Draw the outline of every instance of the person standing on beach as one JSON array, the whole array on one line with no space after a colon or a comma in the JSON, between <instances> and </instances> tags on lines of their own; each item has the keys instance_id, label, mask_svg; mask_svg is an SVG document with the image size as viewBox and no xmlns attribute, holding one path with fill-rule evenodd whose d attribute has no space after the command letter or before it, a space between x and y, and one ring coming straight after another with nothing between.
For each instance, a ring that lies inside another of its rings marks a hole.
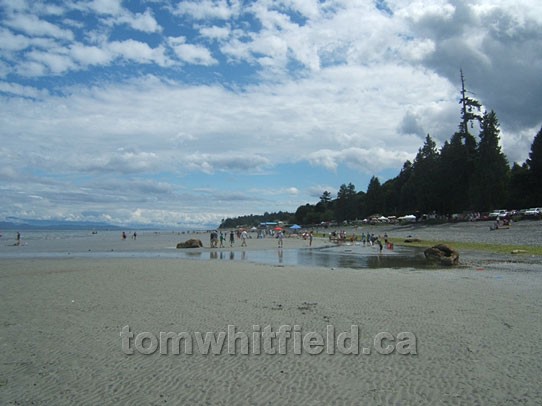
<instances>
[{"instance_id":1,"label":"person standing on beach","mask_svg":"<svg viewBox=\"0 0 542 406\"><path fill-rule=\"evenodd\" d=\"M313 233L311 230L309 233L309 247L313 246L312 245L313 237Z\"/></svg>"},{"instance_id":2,"label":"person standing on beach","mask_svg":"<svg viewBox=\"0 0 542 406\"><path fill-rule=\"evenodd\" d=\"M233 247L235 240L235 234L233 230L231 230L230 233L230 247Z\"/></svg>"},{"instance_id":3,"label":"person standing on beach","mask_svg":"<svg viewBox=\"0 0 542 406\"><path fill-rule=\"evenodd\" d=\"M20 232L17 232L16 237L16 243L15 245L19 246L21 241L21 237Z\"/></svg>"},{"instance_id":4,"label":"person standing on beach","mask_svg":"<svg viewBox=\"0 0 542 406\"><path fill-rule=\"evenodd\" d=\"M284 235L283 231L279 231L278 236L277 234L278 242L278 246L279 248L283 248L283 243Z\"/></svg>"},{"instance_id":5,"label":"person standing on beach","mask_svg":"<svg viewBox=\"0 0 542 406\"><path fill-rule=\"evenodd\" d=\"M248 237L248 233L244 229L241 233L241 238L242 242L241 246L244 247L242 246L246 247L247 245L246 241Z\"/></svg>"},{"instance_id":6,"label":"person standing on beach","mask_svg":"<svg viewBox=\"0 0 542 406\"><path fill-rule=\"evenodd\" d=\"M218 236L218 232L215 230L211 232L210 237L211 248L217 248Z\"/></svg>"},{"instance_id":7,"label":"person standing on beach","mask_svg":"<svg viewBox=\"0 0 542 406\"><path fill-rule=\"evenodd\" d=\"M224 234L221 230L220 233L220 248L224 248L224 244L225 238Z\"/></svg>"}]
</instances>

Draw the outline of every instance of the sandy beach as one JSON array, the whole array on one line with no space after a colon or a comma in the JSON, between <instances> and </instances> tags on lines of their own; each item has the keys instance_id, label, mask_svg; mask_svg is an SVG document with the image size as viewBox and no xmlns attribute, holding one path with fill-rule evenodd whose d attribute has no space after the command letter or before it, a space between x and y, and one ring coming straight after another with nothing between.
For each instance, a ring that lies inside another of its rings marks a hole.
<instances>
[{"instance_id":1,"label":"sandy beach","mask_svg":"<svg viewBox=\"0 0 542 406\"><path fill-rule=\"evenodd\" d=\"M542 404L542 354L539 344L542 338L542 269L534 258L522 265L502 259L459 268L433 270L405 269L360 269L270 265L241 261L200 261L166 258L129 258L71 257L67 255L51 258L0 258L1 335L0 403L8 405L45 404L65 405L124 404L297 404L304 405L359 404L427 405L442 404ZM204 352L196 339L209 332L215 336L232 331L239 335L231 354L228 339L217 354ZM243 353L243 333L252 339L265 331L279 332L281 326L291 333L281 354L277 336L255 352L255 339L251 341L249 354ZM160 333L186 333L192 339L192 354L182 344L178 355L171 345L161 348ZM249 249L276 249L275 239L249 240ZM403 332L412 338L406 351L399 346ZM357 355L352 346L354 329L359 332ZM306 249L304 240L284 241ZM445 231L434 229L416 229L417 234ZM325 239L314 241L317 246L326 245ZM133 337L120 334L128 328ZM302 343L294 343L295 333ZM136 244L146 244L142 237ZM318 337L326 341L321 346Z\"/></svg>"}]
</instances>

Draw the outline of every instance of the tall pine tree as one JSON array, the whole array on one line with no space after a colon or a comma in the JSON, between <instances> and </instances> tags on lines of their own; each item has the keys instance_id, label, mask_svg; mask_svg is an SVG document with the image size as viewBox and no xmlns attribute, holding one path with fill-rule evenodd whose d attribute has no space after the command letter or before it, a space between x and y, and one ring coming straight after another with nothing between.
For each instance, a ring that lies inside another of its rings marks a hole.
<instances>
[{"instance_id":1,"label":"tall pine tree","mask_svg":"<svg viewBox=\"0 0 542 406\"><path fill-rule=\"evenodd\" d=\"M484 114L481 124L480 139L477 150L478 159L477 159L471 185L471 195L476 208L482 211L503 208L507 201L510 170L508 162L499 145L499 123L495 111Z\"/></svg>"},{"instance_id":2,"label":"tall pine tree","mask_svg":"<svg viewBox=\"0 0 542 406\"><path fill-rule=\"evenodd\" d=\"M424 145L419 150L413 164L412 175L409 180L412 184L415 195L416 203L416 208L422 212L427 213L438 209L439 193L439 180L438 175L439 153L436 148L436 144L429 134L426 137Z\"/></svg>"},{"instance_id":3,"label":"tall pine tree","mask_svg":"<svg viewBox=\"0 0 542 406\"><path fill-rule=\"evenodd\" d=\"M529 178L531 186L531 193L530 206L537 207L542 206L542 127L535 137L531 146L531 150L529 154L529 158L526 163L527 163L529 170Z\"/></svg>"},{"instance_id":4,"label":"tall pine tree","mask_svg":"<svg viewBox=\"0 0 542 406\"><path fill-rule=\"evenodd\" d=\"M464 143L465 139L461 133L457 132L451 137L450 141L446 141L441 150L439 165L440 189L440 209L442 213L448 214L459 213L469 208L470 202L468 198L469 192L470 179L474 168L474 158L476 154L476 150L475 146Z\"/></svg>"},{"instance_id":5,"label":"tall pine tree","mask_svg":"<svg viewBox=\"0 0 542 406\"><path fill-rule=\"evenodd\" d=\"M379 180L376 176L372 176L368 185L367 191L365 199L365 208L367 215L373 215L381 212L383 205L383 200L382 189L381 184Z\"/></svg>"}]
</instances>

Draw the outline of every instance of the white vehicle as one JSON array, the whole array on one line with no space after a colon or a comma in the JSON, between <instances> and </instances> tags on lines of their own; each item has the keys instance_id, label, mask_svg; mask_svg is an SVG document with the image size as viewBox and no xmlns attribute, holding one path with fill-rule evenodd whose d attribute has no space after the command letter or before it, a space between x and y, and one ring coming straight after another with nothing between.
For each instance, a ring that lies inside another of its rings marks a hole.
<instances>
[{"instance_id":1,"label":"white vehicle","mask_svg":"<svg viewBox=\"0 0 542 406\"><path fill-rule=\"evenodd\" d=\"M501 210L496 210L490 213L488 216L491 219L503 218L507 216L508 215L508 211L503 209L499 209Z\"/></svg>"},{"instance_id":2,"label":"white vehicle","mask_svg":"<svg viewBox=\"0 0 542 406\"><path fill-rule=\"evenodd\" d=\"M527 216L540 216L542 213L542 208L531 208L527 210L526 210L524 215Z\"/></svg>"}]
</instances>

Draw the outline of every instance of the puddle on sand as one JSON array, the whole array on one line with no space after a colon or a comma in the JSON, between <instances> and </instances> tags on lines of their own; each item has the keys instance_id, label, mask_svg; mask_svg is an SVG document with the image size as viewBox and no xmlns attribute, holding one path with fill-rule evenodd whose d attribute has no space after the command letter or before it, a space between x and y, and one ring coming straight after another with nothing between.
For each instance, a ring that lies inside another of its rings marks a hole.
<instances>
[{"instance_id":1,"label":"puddle on sand","mask_svg":"<svg viewBox=\"0 0 542 406\"><path fill-rule=\"evenodd\" d=\"M397 248L393 250L384 249L380 254L377 248L354 246L339 246L326 248L280 249L252 251L227 250L205 251L191 251L179 252L180 256L190 259L213 260L236 260L267 264L278 266L293 266L297 265L333 268L401 268L432 269L439 268L425 259L422 249L412 248Z\"/></svg>"}]
</instances>

